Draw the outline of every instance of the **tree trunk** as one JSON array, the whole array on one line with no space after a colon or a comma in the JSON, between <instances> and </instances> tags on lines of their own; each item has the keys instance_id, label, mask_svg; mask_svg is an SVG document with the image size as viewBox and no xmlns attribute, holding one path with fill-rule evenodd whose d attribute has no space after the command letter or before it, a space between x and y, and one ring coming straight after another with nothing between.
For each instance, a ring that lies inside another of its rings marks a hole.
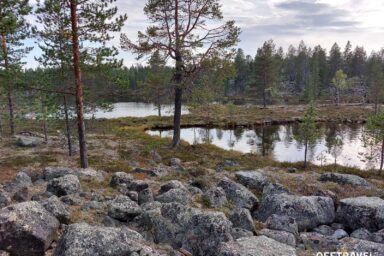
<instances>
[{"instance_id":1,"label":"tree trunk","mask_svg":"<svg viewBox=\"0 0 384 256\"><path fill-rule=\"evenodd\" d=\"M81 78L80 61L80 53L78 33L78 26L77 21L78 23L77 12L77 0L70 0L71 14L72 38L73 57L74 73L75 77L76 89L76 99L77 119L79 140L80 154L80 158L81 168L88 168L88 161L86 140L85 131L84 114L83 95L83 91Z\"/></svg>"},{"instance_id":2,"label":"tree trunk","mask_svg":"<svg viewBox=\"0 0 384 256\"><path fill-rule=\"evenodd\" d=\"M175 101L174 120L174 130L172 146L174 148L178 146L180 142L181 124L181 118L182 98L182 92L183 94L182 88L178 87L176 87L175 90Z\"/></svg>"},{"instance_id":3,"label":"tree trunk","mask_svg":"<svg viewBox=\"0 0 384 256\"><path fill-rule=\"evenodd\" d=\"M161 111L161 104L158 104L158 116L161 117L162 116Z\"/></svg>"},{"instance_id":4,"label":"tree trunk","mask_svg":"<svg viewBox=\"0 0 384 256\"><path fill-rule=\"evenodd\" d=\"M304 161L304 168L308 167L307 166L307 155L308 143L306 140L305 144L305 148Z\"/></svg>"},{"instance_id":5,"label":"tree trunk","mask_svg":"<svg viewBox=\"0 0 384 256\"><path fill-rule=\"evenodd\" d=\"M340 96L340 92L339 88L336 88L336 106L339 106Z\"/></svg>"},{"instance_id":6,"label":"tree trunk","mask_svg":"<svg viewBox=\"0 0 384 256\"><path fill-rule=\"evenodd\" d=\"M0 114L0 141L2 138L3 130L2 121L2 117Z\"/></svg>"},{"instance_id":7,"label":"tree trunk","mask_svg":"<svg viewBox=\"0 0 384 256\"><path fill-rule=\"evenodd\" d=\"M11 136L15 136L16 134L15 124L14 119L14 110L12 92L12 84L8 79L8 83L7 81L9 87L8 90L8 98L9 118L9 122L10 126ZM8 58L7 41L5 34L2 34L1 37L1 42L3 54L4 62L4 67L6 71L9 71L9 63Z\"/></svg>"},{"instance_id":8,"label":"tree trunk","mask_svg":"<svg viewBox=\"0 0 384 256\"><path fill-rule=\"evenodd\" d=\"M67 99L66 95L63 96L64 104L65 121L66 129L66 133L68 149L68 155L71 156L72 156L72 146L71 137L69 121L68 108Z\"/></svg>"},{"instance_id":9,"label":"tree trunk","mask_svg":"<svg viewBox=\"0 0 384 256\"><path fill-rule=\"evenodd\" d=\"M264 90L263 93L263 107L266 108L267 107L266 100L266 90Z\"/></svg>"},{"instance_id":10,"label":"tree trunk","mask_svg":"<svg viewBox=\"0 0 384 256\"><path fill-rule=\"evenodd\" d=\"M380 166L379 173L381 173L383 168L384 162L384 139L382 142L381 157L381 161Z\"/></svg>"}]
</instances>

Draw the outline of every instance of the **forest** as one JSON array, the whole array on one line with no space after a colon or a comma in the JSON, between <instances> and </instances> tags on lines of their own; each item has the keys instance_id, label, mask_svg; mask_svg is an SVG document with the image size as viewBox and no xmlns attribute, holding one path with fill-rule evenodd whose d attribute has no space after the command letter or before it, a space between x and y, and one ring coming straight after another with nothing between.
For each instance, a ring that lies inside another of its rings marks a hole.
<instances>
[{"instance_id":1,"label":"forest","mask_svg":"<svg viewBox=\"0 0 384 256\"><path fill-rule=\"evenodd\" d=\"M0 255L111 256L263 256L326 255L332 251L347 256L362 253L379 256L384 252L384 111L384 47L370 52L351 41L333 43L330 49L303 41L285 48L275 43L280 38L273 38L245 50L240 47L245 29L240 21L226 18L226 7L241 0L147 0L141 13L146 19L145 27L134 34L127 30L131 13L125 7L135 3L131 0L67 0L1 0L0 8ZM310 8L306 0L288 1L281 1L298 8ZM126 65L126 53L135 58L135 64Z\"/></svg>"}]
</instances>

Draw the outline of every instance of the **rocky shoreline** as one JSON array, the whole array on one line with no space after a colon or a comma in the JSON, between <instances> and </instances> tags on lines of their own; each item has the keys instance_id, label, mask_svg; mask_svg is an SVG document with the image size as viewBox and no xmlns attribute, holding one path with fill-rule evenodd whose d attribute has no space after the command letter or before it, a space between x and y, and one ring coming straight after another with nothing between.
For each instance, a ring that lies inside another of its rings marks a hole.
<instances>
[{"instance_id":1,"label":"rocky shoreline","mask_svg":"<svg viewBox=\"0 0 384 256\"><path fill-rule=\"evenodd\" d=\"M293 192L272 178L268 170L246 170L231 172L218 169L210 174L215 177L214 182L205 184L174 178L188 171L187 164L173 157L168 166L163 165L150 169L135 168L130 174L125 172L107 173L100 170L59 167L47 167L39 173L19 172L14 180L3 183L0 188L0 255L55 255L59 256L96 255L132 256L141 255L196 255L243 256L294 255L313 255L317 252L347 251L352 252L369 252L376 256L384 255L384 208L383 191L370 181L355 175L327 173L316 175L318 182L338 186L351 186L368 190L379 196L363 196L343 198L331 191L321 188L309 196ZM295 174L296 170L289 169L287 175ZM223 164L235 164L228 161Z\"/></svg>"}]
</instances>

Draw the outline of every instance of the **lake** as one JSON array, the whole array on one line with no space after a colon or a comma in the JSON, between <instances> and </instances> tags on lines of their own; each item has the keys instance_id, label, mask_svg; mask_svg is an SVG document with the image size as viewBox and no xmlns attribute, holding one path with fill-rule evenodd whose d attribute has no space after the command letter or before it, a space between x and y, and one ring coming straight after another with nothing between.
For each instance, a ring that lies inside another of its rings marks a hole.
<instances>
[{"instance_id":1,"label":"lake","mask_svg":"<svg viewBox=\"0 0 384 256\"><path fill-rule=\"evenodd\" d=\"M125 117L139 117L158 116L158 110L156 106L152 103L132 102L120 102L112 104L113 108L112 111L105 111L101 109L97 109L95 113L87 113L85 118L92 118L93 114L97 118L102 118L109 119ZM173 116L173 105L162 105L161 114L163 116ZM183 115L189 113L187 107L183 107L182 112Z\"/></svg>"},{"instance_id":2,"label":"lake","mask_svg":"<svg viewBox=\"0 0 384 256\"><path fill-rule=\"evenodd\" d=\"M294 139L294 134L297 133L298 125L277 125L275 126L262 126L251 129L236 129L232 130L197 128L186 128L181 130L181 139L191 144L210 143L226 150L235 150L240 152L257 154L271 157L275 160L282 162L298 162L304 160L304 146ZM363 136L364 125L327 124L322 127L324 132L309 149L309 158L312 163L319 165L327 165L336 162L341 165L366 169L374 167L378 167L378 160L372 160L371 156L380 152L377 146L368 147L364 147ZM173 130L159 131L152 130L146 132L151 135L165 137L172 137Z\"/></svg>"}]
</instances>

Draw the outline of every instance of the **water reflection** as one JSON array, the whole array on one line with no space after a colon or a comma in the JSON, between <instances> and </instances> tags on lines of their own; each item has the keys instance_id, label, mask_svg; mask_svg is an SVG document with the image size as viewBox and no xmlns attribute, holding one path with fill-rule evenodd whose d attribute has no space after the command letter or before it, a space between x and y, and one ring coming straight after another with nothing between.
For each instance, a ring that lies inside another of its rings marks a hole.
<instances>
[{"instance_id":1,"label":"water reflection","mask_svg":"<svg viewBox=\"0 0 384 256\"><path fill-rule=\"evenodd\" d=\"M252 153L271 157L278 161L287 162L296 162L304 160L304 149L303 145L294 139L294 134L298 132L298 126L294 125L282 125L278 126L261 126L254 129L236 129L232 130L197 128L190 128L182 129L181 134L181 138L191 144L210 143L227 150L234 150L246 153ZM363 135L363 126L359 125L350 125L330 124L322 127L322 133L309 148L308 156L311 162L320 165L327 165L335 163L346 166L353 166L365 169L377 167L378 163L375 159L367 160L367 155L378 149L374 147L366 147L362 139ZM158 131L148 131L149 134L164 137L171 137L173 130L160 132Z\"/></svg>"}]
</instances>

